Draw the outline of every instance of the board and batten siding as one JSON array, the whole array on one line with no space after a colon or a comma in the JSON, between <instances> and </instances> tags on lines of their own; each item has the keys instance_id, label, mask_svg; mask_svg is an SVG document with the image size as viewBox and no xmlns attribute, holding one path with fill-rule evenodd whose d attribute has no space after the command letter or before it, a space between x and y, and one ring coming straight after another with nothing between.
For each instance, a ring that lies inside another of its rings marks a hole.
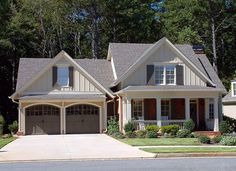
<instances>
[{"instance_id":1,"label":"board and batten siding","mask_svg":"<svg viewBox=\"0 0 236 171\"><path fill-rule=\"evenodd\" d=\"M52 68L47 71L38 79L24 92L30 93L33 92L42 92L61 91L67 91L86 92L100 92L91 82L78 71L74 68L74 75L73 88L64 88L62 89L55 87L52 86Z\"/></svg>"},{"instance_id":2,"label":"board and batten siding","mask_svg":"<svg viewBox=\"0 0 236 171\"><path fill-rule=\"evenodd\" d=\"M160 64L161 63L165 64L169 63L172 64L176 64L183 65L183 69L184 75L183 73L184 81L184 85L195 85L206 86L206 83L196 74L191 70L189 66L185 65L183 61L181 61L177 55L171 49L171 48L166 45L162 45L158 50L156 53L154 53L140 66L127 78L124 80L122 84L122 88L124 88L128 86L147 85L147 65L152 65L156 63Z\"/></svg>"}]
</instances>

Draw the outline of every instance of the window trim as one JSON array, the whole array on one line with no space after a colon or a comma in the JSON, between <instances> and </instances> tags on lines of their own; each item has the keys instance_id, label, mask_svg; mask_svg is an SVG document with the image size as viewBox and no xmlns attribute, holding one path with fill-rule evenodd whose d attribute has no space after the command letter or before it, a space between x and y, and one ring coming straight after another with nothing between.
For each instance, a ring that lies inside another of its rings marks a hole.
<instances>
[{"instance_id":1,"label":"window trim","mask_svg":"<svg viewBox=\"0 0 236 171\"><path fill-rule=\"evenodd\" d=\"M209 99L208 108L208 119L214 119L214 111L215 113L214 109L215 111L214 106L214 99ZM212 107L213 112L213 116L210 115L211 111L210 110L210 105L212 105L213 109Z\"/></svg>"},{"instance_id":2,"label":"window trim","mask_svg":"<svg viewBox=\"0 0 236 171\"><path fill-rule=\"evenodd\" d=\"M231 87L232 97L236 97L236 94L234 94L234 84L235 86L235 92L236 90L236 81L232 81L231 83Z\"/></svg>"},{"instance_id":3,"label":"window trim","mask_svg":"<svg viewBox=\"0 0 236 171\"><path fill-rule=\"evenodd\" d=\"M163 100L164 101L168 101L169 103L169 109L168 116L168 120L170 120L171 116L171 99L164 99L166 98L162 99L161 98L161 103L162 101ZM161 118L162 116L162 104L160 105L161 107Z\"/></svg>"},{"instance_id":4,"label":"window trim","mask_svg":"<svg viewBox=\"0 0 236 171\"><path fill-rule=\"evenodd\" d=\"M177 80L176 75L176 66L179 64L175 63L155 63L154 66L154 75L155 85L176 85L176 78ZM166 75L167 77L166 72L166 68L169 66L174 67L174 83L168 84L166 82ZM164 77L163 80L163 84L157 84L156 81L156 67L161 67L161 65L164 69L164 74L163 72Z\"/></svg>"},{"instance_id":5,"label":"window trim","mask_svg":"<svg viewBox=\"0 0 236 171\"><path fill-rule=\"evenodd\" d=\"M144 119L144 99L138 98L134 98L136 99L132 99L131 106L132 104L131 109L132 110L131 114L132 120L134 117L134 120L138 120L140 119L136 119L134 116L134 104L133 106L135 100L136 101L141 101L142 103L142 113L141 117L143 121Z\"/></svg>"},{"instance_id":6,"label":"window trim","mask_svg":"<svg viewBox=\"0 0 236 171\"><path fill-rule=\"evenodd\" d=\"M70 87L69 84L70 81L69 78L70 80L69 75L69 71L70 73L69 69L69 65L62 64L58 64L57 67L57 85L63 88L67 88ZM68 78L67 85L61 85L58 83L59 79L59 68L67 68L68 72Z\"/></svg>"}]
</instances>

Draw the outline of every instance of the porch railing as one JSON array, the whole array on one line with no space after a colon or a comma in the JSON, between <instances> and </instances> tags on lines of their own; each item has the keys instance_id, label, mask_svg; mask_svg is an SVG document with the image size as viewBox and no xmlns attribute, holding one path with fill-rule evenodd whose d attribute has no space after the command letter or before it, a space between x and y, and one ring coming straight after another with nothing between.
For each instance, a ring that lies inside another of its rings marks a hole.
<instances>
[{"instance_id":1,"label":"porch railing","mask_svg":"<svg viewBox=\"0 0 236 171\"><path fill-rule=\"evenodd\" d=\"M137 123L137 129L142 130L144 130L146 125L150 125L152 124L157 125L158 121L159 120L134 120L135 123ZM175 124L179 125L182 130L183 127L183 122L184 124L185 120L161 120L161 126L171 125Z\"/></svg>"}]
</instances>

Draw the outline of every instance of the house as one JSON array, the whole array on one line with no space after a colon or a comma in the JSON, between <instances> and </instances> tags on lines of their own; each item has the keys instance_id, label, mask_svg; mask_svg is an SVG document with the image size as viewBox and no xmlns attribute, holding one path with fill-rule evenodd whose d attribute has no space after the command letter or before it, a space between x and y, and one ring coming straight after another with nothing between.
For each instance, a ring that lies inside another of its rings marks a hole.
<instances>
[{"instance_id":1,"label":"house","mask_svg":"<svg viewBox=\"0 0 236 171\"><path fill-rule=\"evenodd\" d=\"M153 44L119 43L110 43L108 48L107 59L72 59L66 52L62 51L52 59L38 58L24 58L20 59L17 84L15 93L10 97L13 101L19 104L19 134L59 134L82 133L101 133L106 130L108 117L117 116L121 131L126 123L133 119L141 130L147 124L156 124L160 126L171 124L176 124L183 125L184 120L192 118L195 123L197 130L211 130L218 131L219 127L219 121L222 116L222 94L226 92L224 87L207 58L201 49L193 49L191 45L174 45L167 38L163 38Z\"/></svg>"},{"instance_id":2,"label":"house","mask_svg":"<svg viewBox=\"0 0 236 171\"><path fill-rule=\"evenodd\" d=\"M234 80L232 80L231 83L231 89L227 95L222 99L223 107L223 114L226 116L236 119L236 81Z\"/></svg>"}]
</instances>

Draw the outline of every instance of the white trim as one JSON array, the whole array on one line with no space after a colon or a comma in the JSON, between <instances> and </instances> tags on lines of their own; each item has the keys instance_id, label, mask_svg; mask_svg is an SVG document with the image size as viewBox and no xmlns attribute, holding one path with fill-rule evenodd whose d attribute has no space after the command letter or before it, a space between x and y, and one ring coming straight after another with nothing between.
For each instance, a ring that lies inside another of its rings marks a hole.
<instances>
[{"instance_id":1,"label":"white trim","mask_svg":"<svg viewBox=\"0 0 236 171\"><path fill-rule=\"evenodd\" d=\"M84 105L82 104L88 105L92 105L100 108L101 106L93 103L87 102L76 102L65 106L65 109L72 106L77 105Z\"/></svg>"},{"instance_id":2,"label":"white trim","mask_svg":"<svg viewBox=\"0 0 236 171\"><path fill-rule=\"evenodd\" d=\"M181 55L178 57L181 57L186 60L186 62L192 66L199 74L199 75L207 81L213 86L215 86L215 84L200 71L185 55L180 51L165 37L164 37L158 41L147 49L134 64L130 66L124 74L111 85L112 86L118 85L117 84L125 79L135 71L137 67L143 63L146 59L147 58L152 54L152 52L160 48L160 46L164 43L166 43L176 51L178 55Z\"/></svg>"},{"instance_id":3,"label":"white trim","mask_svg":"<svg viewBox=\"0 0 236 171\"><path fill-rule=\"evenodd\" d=\"M113 57L111 57L111 63L114 79L115 77L115 81L117 78L117 74L115 69Z\"/></svg>"},{"instance_id":4,"label":"white trim","mask_svg":"<svg viewBox=\"0 0 236 171\"><path fill-rule=\"evenodd\" d=\"M232 97L236 97L236 94L234 94L234 84L236 88L236 81L231 81L231 89Z\"/></svg>"},{"instance_id":5,"label":"white trim","mask_svg":"<svg viewBox=\"0 0 236 171\"><path fill-rule=\"evenodd\" d=\"M176 78L177 80L176 73L176 65L177 67L178 63L154 63L154 77L155 85L176 85ZM174 68L174 83L172 84L167 84L166 81L166 76L167 78L166 71L167 67L170 67L168 66L173 66ZM163 84L156 84L156 67L162 67L164 68L163 79Z\"/></svg>"}]
</instances>

